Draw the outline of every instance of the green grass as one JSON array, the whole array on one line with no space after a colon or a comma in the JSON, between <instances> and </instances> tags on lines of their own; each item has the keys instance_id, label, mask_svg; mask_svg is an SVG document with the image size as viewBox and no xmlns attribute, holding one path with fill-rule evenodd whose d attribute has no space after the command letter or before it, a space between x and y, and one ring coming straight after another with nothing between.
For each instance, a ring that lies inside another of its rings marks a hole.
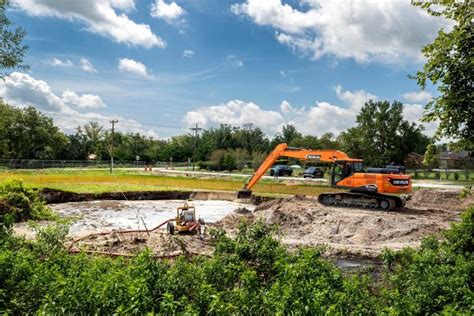
<instances>
[{"instance_id":1,"label":"green grass","mask_svg":"<svg viewBox=\"0 0 474 316\"><path fill-rule=\"evenodd\" d=\"M437 172L430 172L418 171L416 175L414 171L410 171L409 173L412 177L414 179L429 180L440 180L458 182L463 182L474 183L474 171L468 171L466 179L466 174L464 171L454 172L450 171L446 172L443 171L439 172L439 179L437 177ZM458 180L455 180L455 174L459 175L458 176Z\"/></svg>"},{"instance_id":2,"label":"green grass","mask_svg":"<svg viewBox=\"0 0 474 316\"><path fill-rule=\"evenodd\" d=\"M77 192L91 192L96 193L114 191L159 190L203 190L236 191L240 190L243 186L245 179L241 178L219 179L210 179L176 176L163 176L150 173L122 170L116 170L112 175L108 171L100 170L76 170L49 169L45 170L31 170L0 173L0 180L12 177L16 177L22 179L27 186L42 188L45 187ZM295 185L291 184L280 183L267 179L260 182L254 187L253 192L264 195L293 195L298 194L314 196L329 190L328 185L309 185L299 184Z\"/></svg>"}]
</instances>

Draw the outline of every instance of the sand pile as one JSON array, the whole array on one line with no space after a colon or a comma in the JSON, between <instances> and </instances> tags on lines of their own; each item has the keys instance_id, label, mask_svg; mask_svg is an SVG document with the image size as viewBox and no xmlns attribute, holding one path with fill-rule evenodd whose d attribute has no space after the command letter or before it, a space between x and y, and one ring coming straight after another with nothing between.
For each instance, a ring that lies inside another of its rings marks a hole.
<instances>
[{"instance_id":1,"label":"sand pile","mask_svg":"<svg viewBox=\"0 0 474 316\"><path fill-rule=\"evenodd\" d=\"M474 193L463 199L460 198L460 191L456 190L419 190L414 192L411 198L407 203L406 207L414 209L425 209L445 211L461 211L465 210L470 206L474 206Z\"/></svg>"},{"instance_id":2,"label":"sand pile","mask_svg":"<svg viewBox=\"0 0 474 316\"><path fill-rule=\"evenodd\" d=\"M462 210L472 201L471 197L462 201L459 198L459 192L444 191L436 191L430 190L430 192L416 192L408 208L400 211L388 212L347 208L327 207L318 203L315 198L308 198L300 196L273 200L259 205L253 213L241 214L230 214L215 224L231 232L235 229L240 219L245 218L251 222L261 218L265 223L279 225L284 243L290 246L295 247L302 245L314 245L327 244L330 255L343 253L373 257L381 253L384 248L401 249L408 246L417 247L423 237L433 234L441 237L441 231L449 227L450 222L457 221Z\"/></svg>"},{"instance_id":3,"label":"sand pile","mask_svg":"<svg viewBox=\"0 0 474 316\"><path fill-rule=\"evenodd\" d=\"M129 233L125 234L119 233L113 233L102 236L96 236L92 238L84 240L76 244L74 248L87 251L104 252L115 254L127 254L125 255L135 254L145 249L151 250L153 254L160 256L173 256L183 254L188 254L193 255L197 254L210 255L213 251L213 247L209 239L201 239L195 235L176 235L172 236L166 233L158 231L149 233Z\"/></svg>"}]
</instances>

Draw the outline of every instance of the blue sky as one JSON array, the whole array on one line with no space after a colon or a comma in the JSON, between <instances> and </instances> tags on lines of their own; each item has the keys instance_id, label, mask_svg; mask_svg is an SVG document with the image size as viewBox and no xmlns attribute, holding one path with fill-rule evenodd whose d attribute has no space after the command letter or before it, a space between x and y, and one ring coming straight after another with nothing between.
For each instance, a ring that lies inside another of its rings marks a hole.
<instances>
[{"instance_id":1,"label":"blue sky","mask_svg":"<svg viewBox=\"0 0 474 316\"><path fill-rule=\"evenodd\" d=\"M413 74L424 64L419 49L431 40L441 27L450 27L446 21L429 17L422 11L401 0L384 2L368 0L341 1L295 0L291 1L271 0L230 1L226 0L84 0L80 2L59 0L14 0L8 16L27 31L26 43L30 47L26 62L32 66L28 73L15 73L0 85L0 95L9 102L19 106L32 105L52 116L61 128L70 133L77 125L93 120L105 125L110 117L119 118L118 128L124 131L140 132L156 137L167 137L181 133L194 123L209 127L224 123L239 125L249 123L259 126L271 136L285 124L294 124L306 134L320 135L325 132L337 133L351 126L360 107L369 98L399 100L406 103L406 117L415 122L421 116L422 106L435 93L431 86L427 92L420 92L415 81L407 78L407 74ZM437 125L429 124L426 130L431 133Z\"/></svg>"}]
</instances>

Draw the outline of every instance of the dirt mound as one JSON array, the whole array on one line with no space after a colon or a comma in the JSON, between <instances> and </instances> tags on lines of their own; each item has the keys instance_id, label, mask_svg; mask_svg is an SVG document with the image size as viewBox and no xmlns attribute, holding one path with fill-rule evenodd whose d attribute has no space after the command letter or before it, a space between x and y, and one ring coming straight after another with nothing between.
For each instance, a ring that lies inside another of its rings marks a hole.
<instances>
[{"instance_id":1,"label":"dirt mound","mask_svg":"<svg viewBox=\"0 0 474 316\"><path fill-rule=\"evenodd\" d=\"M461 211L466 210L470 206L474 206L474 195L471 195L465 198L460 198L461 191L457 190L419 190L414 192L411 198L407 203L406 207L413 209L427 209L445 211Z\"/></svg>"},{"instance_id":2,"label":"dirt mound","mask_svg":"<svg viewBox=\"0 0 474 316\"><path fill-rule=\"evenodd\" d=\"M179 235L172 236L166 233L158 231L149 233L133 233L129 234L117 233L113 233L84 240L76 244L73 249L77 251L80 249L87 252L108 253L114 255L130 255L135 254L145 249L150 249L155 256L167 256L171 257L182 254L187 255L196 255L194 254L210 255L213 251L213 247L209 240L201 239L195 235Z\"/></svg>"},{"instance_id":3,"label":"dirt mound","mask_svg":"<svg viewBox=\"0 0 474 316\"><path fill-rule=\"evenodd\" d=\"M441 231L449 227L449 223L459 219L460 207L449 209L451 205L455 205L454 196L441 192L439 196L449 197L450 204L444 205L442 201L438 200L439 206L443 211L436 211L432 206L431 202L425 205L423 199L430 199L424 195L419 193L415 195L415 200L410 206L417 209L406 209L394 212L389 212L347 208L329 207L319 204L316 199L299 196L274 200L260 204L252 214L241 215L236 213L228 215L220 221L216 225L230 231L234 231L240 219L245 218L251 222L260 219L266 223L279 225L282 241L291 247L297 247L303 245L314 245L327 244L329 254L350 254L374 257L380 254L384 248L401 249L408 246L417 248L422 238L430 234L441 236Z\"/></svg>"}]
</instances>

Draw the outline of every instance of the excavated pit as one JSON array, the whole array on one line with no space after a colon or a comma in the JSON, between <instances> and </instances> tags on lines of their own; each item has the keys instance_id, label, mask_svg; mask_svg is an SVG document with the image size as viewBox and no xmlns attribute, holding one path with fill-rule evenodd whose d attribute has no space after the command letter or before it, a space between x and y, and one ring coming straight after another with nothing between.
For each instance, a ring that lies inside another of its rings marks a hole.
<instances>
[{"instance_id":1,"label":"excavated pit","mask_svg":"<svg viewBox=\"0 0 474 316\"><path fill-rule=\"evenodd\" d=\"M257 199L248 204L233 200L236 194L232 192L191 192L169 191L158 193L144 193L127 194L128 202L112 193L100 195L69 195L70 200L82 202L57 203L49 205L63 217L75 217L76 219L70 227L70 237L74 238L97 232L112 232L108 234L82 240L77 246L81 249L119 254L133 254L146 247L158 254L176 254L186 252L205 254L211 254L213 249L209 237L202 240L196 236L168 236L163 228L151 233L143 233L123 234L116 231L122 229L150 229L161 222L174 216L176 208L189 199L195 199L188 202L196 207L198 215L205 219L208 227L222 228L231 235L235 233L239 222L244 219L250 223L260 219L268 224L277 224L281 230L278 238L292 249L304 246L327 245L327 256L366 258L375 258L386 248L397 250L407 247L418 247L423 237L433 234L441 238L443 230L447 229L451 222L456 222L463 211L474 204L474 195L461 200L459 191L433 190L420 190L415 192L405 209L390 212L322 206L315 198L299 196L276 199ZM31 229L25 224L18 224L14 230L19 234L31 234ZM65 197L57 193L49 194L49 202L66 201ZM96 200L105 195L106 199Z\"/></svg>"}]
</instances>

